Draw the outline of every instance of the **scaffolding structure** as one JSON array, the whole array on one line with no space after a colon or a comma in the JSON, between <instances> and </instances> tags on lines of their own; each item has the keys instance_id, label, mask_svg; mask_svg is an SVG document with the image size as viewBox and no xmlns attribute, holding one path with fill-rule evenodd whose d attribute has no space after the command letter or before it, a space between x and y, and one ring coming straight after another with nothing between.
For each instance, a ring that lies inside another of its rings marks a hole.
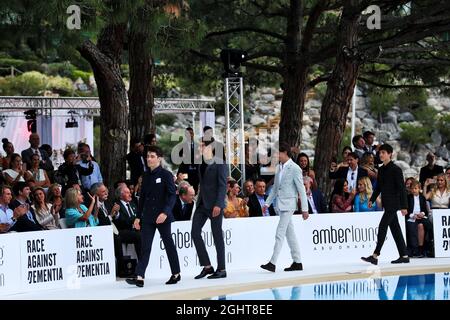
<instances>
[{"instance_id":1,"label":"scaffolding structure","mask_svg":"<svg viewBox=\"0 0 450 320\"><path fill-rule=\"evenodd\" d=\"M241 188L242 191L245 180L245 147L244 124L243 97L243 77L230 77L225 79L225 106L226 128L226 158L229 169L230 176L237 181Z\"/></svg>"}]
</instances>

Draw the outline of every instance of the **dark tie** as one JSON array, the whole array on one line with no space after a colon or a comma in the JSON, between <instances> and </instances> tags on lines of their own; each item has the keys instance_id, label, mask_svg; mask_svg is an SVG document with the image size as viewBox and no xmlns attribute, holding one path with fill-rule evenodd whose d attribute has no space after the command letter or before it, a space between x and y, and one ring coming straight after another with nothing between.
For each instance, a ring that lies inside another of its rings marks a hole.
<instances>
[{"instance_id":1,"label":"dark tie","mask_svg":"<svg viewBox=\"0 0 450 320\"><path fill-rule=\"evenodd\" d=\"M184 217L186 214L186 208L187 206L183 201L182 206L182 216Z\"/></svg>"},{"instance_id":2,"label":"dark tie","mask_svg":"<svg viewBox=\"0 0 450 320\"><path fill-rule=\"evenodd\" d=\"M129 203L126 204L127 208L128 214L130 218L133 217L133 213L132 212L134 211L132 211Z\"/></svg>"}]
</instances>

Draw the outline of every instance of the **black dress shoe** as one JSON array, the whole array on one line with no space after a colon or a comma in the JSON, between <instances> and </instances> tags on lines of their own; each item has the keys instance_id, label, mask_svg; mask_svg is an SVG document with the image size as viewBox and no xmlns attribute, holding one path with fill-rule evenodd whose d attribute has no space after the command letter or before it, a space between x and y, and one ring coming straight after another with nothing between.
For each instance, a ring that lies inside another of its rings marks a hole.
<instances>
[{"instance_id":1,"label":"black dress shoe","mask_svg":"<svg viewBox=\"0 0 450 320\"><path fill-rule=\"evenodd\" d=\"M217 271L212 274L213 275L208 276L208 279L212 279L225 278L227 275L225 270L220 270L222 271L217 270Z\"/></svg>"},{"instance_id":2,"label":"black dress shoe","mask_svg":"<svg viewBox=\"0 0 450 320\"><path fill-rule=\"evenodd\" d=\"M275 272L276 266L270 262L267 262L269 263L259 266L262 268L268 271Z\"/></svg>"},{"instance_id":3,"label":"black dress shoe","mask_svg":"<svg viewBox=\"0 0 450 320\"><path fill-rule=\"evenodd\" d=\"M210 268L203 268L203 269L199 275L195 276L194 280L195 279L199 279L203 278L209 274L213 274L214 272L214 268L212 267L208 267Z\"/></svg>"},{"instance_id":4,"label":"black dress shoe","mask_svg":"<svg viewBox=\"0 0 450 320\"><path fill-rule=\"evenodd\" d=\"M287 268L284 269L284 271L299 271L303 270L303 268L302 263L299 263L293 262L291 266Z\"/></svg>"},{"instance_id":5,"label":"black dress shoe","mask_svg":"<svg viewBox=\"0 0 450 320\"><path fill-rule=\"evenodd\" d=\"M143 287L144 285L144 280L142 280L135 278L128 278L127 277L126 282L131 285L136 285L138 287Z\"/></svg>"},{"instance_id":6,"label":"black dress shoe","mask_svg":"<svg viewBox=\"0 0 450 320\"><path fill-rule=\"evenodd\" d=\"M371 254L370 256L366 257L361 257L362 260L366 262L373 263L371 264L377 265L378 263L378 259L373 257Z\"/></svg>"},{"instance_id":7,"label":"black dress shoe","mask_svg":"<svg viewBox=\"0 0 450 320\"><path fill-rule=\"evenodd\" d=\"M177 276L173 275L171 275L170 279L166 282L167 286L169 284L176 284L179 280L180 282L181 276L179 273Z\"/></svg>"},{"instance_id":8,"label":"black dress shoe","mask_svg":"<svg viewBox=\"0 0 450 320\"><path fill-rule=\"evenodd\" d=\"M399 257L398 259L391 261L392 264L407 263L411 262L410 261L409 257Z\"/></svg>"}]
</instances>

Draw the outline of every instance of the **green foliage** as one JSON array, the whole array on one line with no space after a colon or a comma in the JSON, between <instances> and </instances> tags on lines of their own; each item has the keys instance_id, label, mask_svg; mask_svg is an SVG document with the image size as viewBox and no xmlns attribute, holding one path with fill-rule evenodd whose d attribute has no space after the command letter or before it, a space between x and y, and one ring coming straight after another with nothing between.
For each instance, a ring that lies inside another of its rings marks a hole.
<instances>
[{"instance_id":1,"label":"green foliage","mask_svg":"<svg viewBox=\"0 0 450 320\"><path fill-rule=\"evenodd\" d=\"M170 89L178 87L177 86L176 77L172 74L164 73L159 73L161 74L156 74L154 78L154 83L155 95L158 97L165 97Z\"/></svg>"},{"instance_id":2,"label":"green foliage","mask_svg":"<svg viewBox=\"0 0 450 320\"><path fill-rule=\"evenodd\" d=\"M171 159L171 152L174 147L180 142L178 141L171 141L171 135L173 135L169 132L165 132L161 134L159 139L158 140L158 146L162 149L164 156L164 158L168 164L172 164Z\"/></svg>"},{"instance_id":3,"label":"green foliage","mask_svg":"<svg viewBox=\"0 0 450 320\"><path fill-rule=\"evenodd\" d=\"M394 104L396 100L396 97L394 93L390 90L376 90L378 91L373 90L373 91L369 93L370 105L371 112L372 112L378 115L382 115L386 113L391 109Z\"/></svg>"},{"instance_id":4,"label":"green foliage","mask_svg":"<svg viewBox=\"0 0 450 320\"><path fill-rule=\"evenodd\" d=\"M74 69L70 77L70 78L75 81L79 78L81 78L86 84L89 83L89 79L93 74L92 72L88 72L76 69L75 71Z\"/></svg>"},{"instance_id":5,"label":"green foliage","mask_svg":"<svg viewBox=\"0 0 450 320\"><path fill-rule=\"evenodd\" d=\"M47 83L47 90L58 93L63 96L69 96L73 95L73 84L71 80L67 78L59 77L61 76L57 76L55 77L49 77Z\"/></svg>"},{"instance_id":6,"label":"green foliage","mask_svg":"<svg viewBox=\"0 0 450 320\"><path fill-rule=\"evenodd\" d=\"M43 74L36 71L32 71L30 72L26 72L19 76L15 77L6 77L5 87L0 88L0 90L4 91L6 95L18 95L31 96L40 95L46 88L48 77Z\"/></svg>"},{"instance_id":7,"label":"green foliage","mask_svg":"<svg viewBox=\"0 0 450 320\"><path fill-rule=\"evenodd\" d=\"M156 117L156 125L159 126L163 125L172 126L176 119L176 116L171 114L158 114Z\"/></svg>"},{"instance_id":8,"label":"green foliage","mask_svg":"<svg viewBox=\"0 0 450 320\"><path fill-rule=\"evenodd\" d=\"M413 110L412 112L415 117L415 119L418 119L422 125L426 126L424 127L432 128L436 125L436 121L438 113L433 107L427 106L422 106L418 108Z\"/></svg>"},{"instance_id":9,"label":"green foliage","mask_svg":"<svg viewBox=\"0 0 450 320\"><path fill-rule=\"evenodd\" d=\"M403 109L412 109L427 105L428 94L425 88L407 88L400 91L398 95L398 105Z\"/></svg>"},{"instance_id":10,"label":"green foliage","mask_svg":"<svg viewBox=\"0 0 450 320\"><path fill-rule=\"evenodd\" d=\"M66 62L51 63L47 65L46 69L46 73L47 73L51 75L56 76L58 75L64 77L71 77L73 73L76 69L77 68L68 61L64 61Z\"/></svg>"},{"instance_id":11,"label":"green foliage","mask_svg":"<svg viewBox=\"0 0 450 320\"><path fill-rule=\"evenodd\" d=\"M412 150L418 144L423 144L431 142L430 132L432 128L426 127L421 124L413 123L401 123L400 126L403 130L401 133L401 138L406 141L409 142Z\"/></svg>"},{"instance_id":12,"label":"green foliage","mask_svg":"<svg viewBox=\"0 0 450 320\"><path fill-rule=\"evenodd\" d=\"M438 128L444 140L448 142L449 140L450 142L450 113L448 113L441 116L438 121Z\"/></svg>"},{"instance_id":13,"label":"green foliage","mask_svg":"<svg viewBox=\"0 0 450 320\"><path fill-rule=\"evenodd\" d=\"M345 146L350 146L352 145L351 140L352 139L351 134L351 127L347 126L345 129L343 136L338 152L338 161L341 162L345 160L342 157L342 151Z\"/></svg>"}]
</instances>

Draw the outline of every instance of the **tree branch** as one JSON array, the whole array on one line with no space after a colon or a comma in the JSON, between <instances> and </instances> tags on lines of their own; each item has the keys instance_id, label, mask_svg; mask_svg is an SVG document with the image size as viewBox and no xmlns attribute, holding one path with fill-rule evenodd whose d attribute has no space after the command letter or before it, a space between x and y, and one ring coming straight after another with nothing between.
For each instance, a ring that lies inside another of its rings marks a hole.
<instances>
[{"instance_id":1,"label":"tree branch","mask_svg":"<svg viewBox=\"0 0 450 320\"><path fill-rule=\"evenodd\" d=\"M283 68L279 66L272 66L259 64L247 62L245 62L241 64L244 66L245 66L258 70L274 73L283 74Z\"/></svg>"},{"instance_id":2,"label":"tree branch","mask_svg":"<svg viewBox=\"0 0 450 320\"><path fill-rule=\"evenodd\" d=\"M221 36L226 34L244 32L253 32L258 33L272 37L276 38L283 41L283 42L287 40L288 39L284 36L280 34L266 30L258 28L250 27L236 27L238 28L234 28L226 30L214 32L212 32L206 35L205 38L206 39L216 36Z\"/></svg>"},{"instance_id":3,"label":"tree branch","mask_svg":"<svg viewBox=\"0 0 450 320\"><path fill-rule=\"evenodd\" d=\"M372 62L387 64L394 64L413 65L434 65L438 64L443 65L450 65L450 60L438 59L407 59L403 58L399 57L401 58L381 58L371 59L367 61Z\"/></svg>"},{"instance_id":4,"label":"tree branch","mask_svg":"<svg viewBox=\"0 0 450 320\"><path fill-rule=\"evenodd\" d=\"M309 51L310 44L314 35L314 31L316 27L321 14L325 9L328 3L328 0L319 0L316 4L312 9L307 22L303 35L303 37L301 45L301 52L305 53Z\"/></svg>"},{"instance_id":5,"label":"tree branch","mask_svg":"<svg viewBox=\"0 0 450 320\"><path fill-rule=\"evenodd\" d=\"M308 90L315 87L319 83L328 81L331 77L331 73L328 73L330 74L322 75L310 81L307 86L308 88Z\"/></svg>"},{"instance_id":6,"label":"tree branch","mask_svg":"<svg viewBox=\"0 0 450 320\"><path fill-rule=\"evenodd\" d=\"M387 88L433 88L445 86L449 86L450 88L450 83L445 82L443 81L438 83L426 85L408 84L398 85L394 85L379 83L369 79L361 77L358 77L358 80L362 82L368 83L374 85L378 87Z\"/></svg>"}]
</instances>

